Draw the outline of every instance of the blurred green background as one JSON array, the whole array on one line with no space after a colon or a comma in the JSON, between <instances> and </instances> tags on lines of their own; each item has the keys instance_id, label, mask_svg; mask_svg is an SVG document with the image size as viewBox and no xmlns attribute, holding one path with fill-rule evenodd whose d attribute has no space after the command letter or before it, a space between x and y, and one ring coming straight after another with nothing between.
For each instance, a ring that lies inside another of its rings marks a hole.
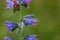
<instances>
[{"instance_id":1,"label":"blurred green background","mask_svg":"<svg viewBox=\"0 0 60 40\"><path fill-rule=\"evenodd\" d=\"M13 13L13 11L8 9L3 9L5 8L4 3L5 5L5 0L1 0L0 3L0 40L3 40L3 37L6 36L12 37L16 40L19 40L20 36L19 38L20 34L19 32L17 35L16 31L17 29L12 33L8 33L8 32L4 25L4 21L6 20L10 20L16 22L18 22L20 18L19 16L20 16L22 12L22 16L29 14L31 14L31 13L35 15L35 16L39 18L40 22L36 24L39 24L35 27L24 27L22 34L22 38L25 34L37 34L38 38L41 38L38 40L60 40L60 0L32 0L32 2L29 9L22 7L22 8L21 12L17 13L19 12Z\"/></svg>"}]
</instances>

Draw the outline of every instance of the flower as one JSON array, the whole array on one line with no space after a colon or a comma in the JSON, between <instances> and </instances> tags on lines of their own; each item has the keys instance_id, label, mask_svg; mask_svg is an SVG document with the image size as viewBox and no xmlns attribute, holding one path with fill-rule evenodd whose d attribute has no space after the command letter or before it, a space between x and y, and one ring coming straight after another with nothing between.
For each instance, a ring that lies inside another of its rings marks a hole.
<instances>
[{"instance_id":1,"label":"flower","mask_svg":"<svg viewBox=\"0 0 60 40\"><path fill-rule=\"evenodd\" d=\"M8 0L6 0L7 6L7 8L12 9L12 8L14 4L12 1Z\"/></svg>"},{"instance_id":2,"label":"flower","mask_svg":"<svg viewBox=\"0 0 60 40\"><path fill-rule=\"evenodd\" d=\"M33 16L35 15L32 14L24 16L24 18L31 19L35 17Z\"/></svg>"},{"instance_id":3,"label":"flower","mask_svg":"<svg viewBox=\"0 0 60 40\"><path fill-rule=\"evenodd\" d=\"M4 37L4 40L15 40L13 38L9 37L5 36L7 37Z\"/></svg>"},{"instance_id":4,"label":"flower","mask_svg":"<svg viewBox=\"0 0 60 40\"><path fill-rule=\"evenodd\" d=\"M24 19L24 20L27 25L31 25L35 24L38 20L39 19Z\"/></svg>"},{"instance_id":5,"label":"flower","mask_svg":"<svg viewBox=\"0 0 60 40\"><path fill-rule=\"evenodd\" d=\"M22 4L23 0L16 0L21 4Z\"/></svg>"},{"instance_id":6,"label":"flower","mask_svg":"<svg viewBox=\"0 0 60 40\"><path fill-rule=\"evenodd\" d=\"M5 21L4 25L6 26L9 31L13 31L17 28L18 24L15 22L9 21Z\"/></svg>"},{"instance_id":7,"label":"flower","mask_svg":"<svg viewBox=\"0 0 60 40\"><path fill-rule=\"evenodd\" d=\"M31 0L23 0L24 3L30 4L31 2Z\"/></svg>"},{"instance_id":8,"label":"flower","mask_svg":"<svg viewBox=\"0 0 60 40\"><path fill-rule=\"evenodd\" d=\"M34 35L25 35L24 40L36 40L37 35L33 34Z\"/></svg>"}]
</instances>

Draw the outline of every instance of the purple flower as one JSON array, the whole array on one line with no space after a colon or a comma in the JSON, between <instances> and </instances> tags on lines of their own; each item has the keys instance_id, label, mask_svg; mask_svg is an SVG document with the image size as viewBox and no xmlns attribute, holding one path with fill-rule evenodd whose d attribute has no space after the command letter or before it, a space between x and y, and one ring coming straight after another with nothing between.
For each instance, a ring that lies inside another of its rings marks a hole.
<instances>
[{"instance_id":1,"label":"purple flower","mask_svg":"<svg viewBox=\"0 0 60 40\"><path fill-rule=\"evenodd\" d=\"M15 40L12 38L8 37L4 37L4 40Z\"/></svg>"},{"instance_id":2,"label":"purple flower","mask_svg":"<svg viewBox=\"0 0 60 40\"><path fill-rule=\"evenodd\" d=\"M37 19L24 19L26 24L31 25L32 25L39 20Z\"/></svg>"},{"instance_id":3,"label":"purple flower","mask_svg":"<svg viewBox=\"0 0 60 40\"><path fill-rule=\"evenodd\" d=\"M28 15L24 16L24 18L31 19L35 17L33 14Z\"/></svg>"},{"instance_id":4,"label":"purple flower","mask_svg":"<svg viewBox=\"0 0 60 40\"><path fill-rule=\"evenodd\" d=\"M24 3L30 4L31 2L31 0L23 0Z\"/></svg>"},{"instance_id":5,"label":"purple flower","mask_svg":"<svg viewBox=\"0 0 60 40\"><path fill-rule=\"evenodd\" d=\"M25 35L24 40L36 40L37 35L33 34L35 35Z\"/></svg>"},{"instance_id":6,"label":"purple flower","mask_svg":"<svg viewBox=\"0 0 60 40\"><path fill-rule=\"evenodd\" d=\"M12 9L12 8L14 4L12 1L8 0L6 0L7 6L7 8Z\"/></svg>"},{"instance_id":7,"label":"purple flower","mask_svg":"<svg viewBox=\"0 0 60 40\"><path fill-rule=\"evenodd\" d=\"M9 31L13 31L17 28L18 24L15 22L9 21L5 21L5 24L4 24L7 28Z\"/></svg>"}]
</instances>

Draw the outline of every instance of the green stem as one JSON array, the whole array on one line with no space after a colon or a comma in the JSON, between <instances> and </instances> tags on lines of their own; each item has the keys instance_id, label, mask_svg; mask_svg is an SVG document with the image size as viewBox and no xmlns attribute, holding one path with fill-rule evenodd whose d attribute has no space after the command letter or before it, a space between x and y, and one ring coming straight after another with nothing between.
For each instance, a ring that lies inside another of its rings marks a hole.
<instances>
[{"instance_id":1,"label":"green stem","mask_svg":"<svg viewBox=\"0 0 60 40\"><path fill-rule=\"evenodd\" d=\"M19 27L21 28L20 33L20 40L22 40L22 28L21 24L22 14L21 10L22 12L22 6L20 4L20 14L19 12L20 16L19 22L20 26Z\"/></svg>"}]
</instances>

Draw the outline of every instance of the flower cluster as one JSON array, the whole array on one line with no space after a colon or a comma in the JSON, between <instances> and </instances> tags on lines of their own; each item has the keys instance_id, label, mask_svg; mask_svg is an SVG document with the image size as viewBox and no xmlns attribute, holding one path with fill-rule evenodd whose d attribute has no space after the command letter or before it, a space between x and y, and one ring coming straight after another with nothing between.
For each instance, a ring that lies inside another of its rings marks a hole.
<instances>
[{"instance_id":1,"label":"flower cluster","mask_svg":"<svg viewBox=\"0 0 60 40\"><path fill-rule=\"evenodd\" d=\"M39 20L34 17L36 16L29 14L31 15L28 15L24 16L21 22L21 27L25 28L24 27L24 26L31 25L32 27L33 23L34 25L36 21L37 22ZM4 24L5 26L9 31L10 32L14 31L16 28L19 28L19 23L18 23L11 21L5 21ZM38 35L33 34L35 35L26 35L24 36L24 40L35 40L37 36ZM13 40L11 38L7 37L3 38L6 40L10 39L11 40Z\"/></svg>"},{"instance_id":2,"label":"flower cluster","mask_svg":"<svg viewBox=\"0 0 60 40\"><path fill-rule=\"evenodd\" d=\"M13 7L14 10L13 11L15 14L15 11L19 11L20 10L20 6L25 6L23 7L29 8L29 4L31 3L31 0L11 0L13 1L9 0L6 0L7 5L6 3L7 8L12 9Z\"/></svg>"},{"instance_id":3,"label":"flower cluster","mask_svg":"<svg viewBox=\"0 0 60 40\"><path fill-rule=\"evenodd\" d=\"M20 33L22 29L23 28L27 26L29 25L30 26L36 26L36 22L38 22L38 18L35 17L35 15L31 14L27 15L26 15L21 19L20 23L21 21L21 24L16 22L10 21L8 20L4 22L5 27L9 30L8 31L12 33L16 28L19 28L20 30L19 29ZM13 12L15 13L15 10L19 10L18 11L20 10L20 6L23 6L27 8L28 7L29 7L30 2L31 4L31 0L16 0L10 1L12 0L6 0L7 4L7 6L10 10L13 6L14 10ZM31 34L27 34L23 37L24 39L22 40L36 40L37 36L36 34L30 35ZM5 40L14 40L14 38L9 37L5 36L4 39ZM22 28L21 28L21 27L22 27Z\"/></svg>"},{"instance_id":4,"label":"flower cluster","mask_svg":"<svg viewBox=\"0 0 60 40\"><path fill-rule=\"evenodd\" d=\"M37 36L38 35L32 34L34 35L30 35L26 34L24 37L24 40L36 40ZM9 37L5 36L4 39L5 40L14 40L14 38Z\"/></svg>"}]
</instances>

